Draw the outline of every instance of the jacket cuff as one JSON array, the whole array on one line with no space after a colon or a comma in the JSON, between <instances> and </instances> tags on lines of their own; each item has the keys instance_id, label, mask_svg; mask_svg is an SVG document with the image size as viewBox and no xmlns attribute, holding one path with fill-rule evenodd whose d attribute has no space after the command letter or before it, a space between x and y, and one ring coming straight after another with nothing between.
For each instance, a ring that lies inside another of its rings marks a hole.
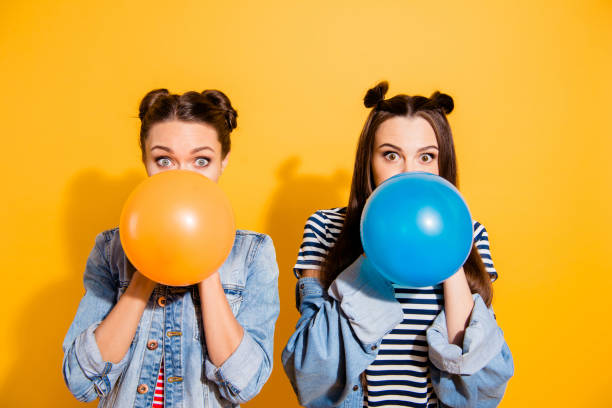
<instances>
[{"instance_id":1,"label":"jacket cuff","mask_svg":"<svg viewBox=\"0 0 612 408\"><path fill-rule=\"evenodd\" d=\"M338 301L343 312L348 319L358 339L365 345L377 343L389 332L403 320L403 311L400 303L396 300L392 285L381 275L375 269L366 257L360 256L355 262L338 275L328 290L329 296Z\"/></svg>"},{"instance_id":2,"label":"jacket cuff","mask_svg":"<svg viewBox=\"0 0 612 408\"><path fill-rule=\"evenodd\" d=\"M238 396L248 385L256 373L259 372L263 362L263 358L260 347L245 330L241 342L237 348L220 367L215 366L206 355L205 364L205 374L208 379L227 389L233 395Z\"/></svg>"},{"instance_id":3,"label":"jacket cuff","mask_svg":"<svg viewBox=\"0 0 612 408\"><path fill-rule=\"evenodd\" d=\"M131 347L121 361L115 364L103 360L95 338L94 332L100 323L95 323L89 327L75 339L75 352L78 363L86 377L92 381L98 395L105 396L110 392L112 383L111 378L116 378L122 372L130 358Z\"/></svg>"},{"instance_id":4,"label":"jacket cuff","mask_svg":"<svg viewBox=\"0 0 612 408\"><path fill-rule=\"evenodd\" d=\"M312 277L307 277L299 279L296 285L296 308L301 311L301 306L304 300L309 300L309 298L313 298L313 300L323 297L325 292L321 285L320 281L316 278Z\"/></svg>"},{"instance_id":5,"label":"jacket cuff","mask_svg":"<svg viewBox=\"0 0 612 408\"><path fill-rule=\"evenodd\" d=\"M427 339L429 347L429 359L439 370L452 374L463 375L471 375L483 368L500 352L504 343L503 333L497 324L492 309L488 309L479 294L473 294L474 305L468 326L465 331L462 347L449 343L445 314L444 310L436 317L433 323L427 330Z\"/></svg>"}]
</instances>

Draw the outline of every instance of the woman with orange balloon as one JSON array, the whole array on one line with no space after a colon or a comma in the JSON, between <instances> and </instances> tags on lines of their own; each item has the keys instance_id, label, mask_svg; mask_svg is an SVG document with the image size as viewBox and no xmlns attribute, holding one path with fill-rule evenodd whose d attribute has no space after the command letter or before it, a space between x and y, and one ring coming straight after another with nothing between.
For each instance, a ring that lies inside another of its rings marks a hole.
<instances>
[{"instance_id":1,"label":"woman with orange balloon","mask_svg":"<svg viewBox=\"0 0 612 408\"><path fill-rule=\"evenodd\" d=\"M229 202L216 183L228 162L231 132L236 126L236 113L226 95L216 90L170 94L165 88L148 92L141 102L139 116L141 121L140 140L143 161L149 177L130 194L121 215L120 227L99 234L88 260L84 276L85 293L64 341L63 373L68 388L81 402L100 398L100 406L136 407L205 406L232 406L249 400L257 394L271 373L274 326L279 312L278 271L273 244L268 236L250 231L236 230Z\"/></svg>"}]
</instances>

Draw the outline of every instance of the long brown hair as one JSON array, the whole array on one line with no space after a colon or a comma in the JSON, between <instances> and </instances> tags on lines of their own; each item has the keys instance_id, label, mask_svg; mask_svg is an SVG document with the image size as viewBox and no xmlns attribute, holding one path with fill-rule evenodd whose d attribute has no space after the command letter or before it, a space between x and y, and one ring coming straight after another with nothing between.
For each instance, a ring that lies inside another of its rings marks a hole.
<instances>
[{"instance_id":1,"label":"long brown hair","mask_svg":"<svg viewBox=\"0 0 612 408\"><path fill-rule=\"evenodd\" d=\"M222 148L221 157L223 158L229 153L231 146L230 132L237 127L237 112L232 106L230 100L223 92L216 90L206 90L202 92L189 91L182 94L172 94L166 89L155 89L146 94L140 104L139 111L139 117L141 121L140 138L140 144L143 162L145 161L145 142L149 131L154 124L171 120L202 123L208 124L215 129Z\"/></svg>"},{"instance_id":2,"label":"long brown hair","mask_svg":"<svg viewBox=\"0 0 612 408\"><path fill-rule=\"evenodd\" d=\"M364 105L368 108L372 108L362 130L358 143L350 194L344 224L337 241L330 250L322 266L322 280L327 288L340 272L350 265L363 251L360 236L360 224L361 214L367 199L375 188L374 184L371 165L376 131L381 124L388 119L398 116L418 116L427 120L434 130L439 148L439 175L457 187L457 168L453 137L446 115L452 112L455 105L451 96L436 91L431 97L415 96L400 94L388 99L383 99L389 87L385 80L369 90L364 98ZM479 293L487 305L491 304L493 294L490 278L474 245L463 267L472 293Z\"/></svg>"}]
</instances>

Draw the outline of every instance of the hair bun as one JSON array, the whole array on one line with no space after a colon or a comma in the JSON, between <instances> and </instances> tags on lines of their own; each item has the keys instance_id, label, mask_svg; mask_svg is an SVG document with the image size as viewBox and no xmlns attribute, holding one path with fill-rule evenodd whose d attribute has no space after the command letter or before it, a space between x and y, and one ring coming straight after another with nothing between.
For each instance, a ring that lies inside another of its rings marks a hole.
<instances>
[{"instance_id":1,"label":"hair bun","mask_svg":"<svg viewBox=\"0 0 612 408\"><path fill-rule=\"evenodd\" d=\"M237 117L238 115L235 109L233 108L229 99L224 93L218 90L206 90L201 93L203 97L207 99L211 103L216 106L221 110L223 110L226 119L227 125L230 131L237 127Z\"/></svg>"},{"instance_id":2,"label":"hair bun","mask_svg":"<svg viewBox=\"0 0 612 408\"><path fill-rule=\"evenodd\" d=\"M142 122L148 110L158 101L160 97L167 96L169 95L169 91L163 88L161 89L157 89L153 90L146 94L141 103L139 107L139 117Z\"/></svg>"},{"instance_id":3,"label":"hair bun","mask_svg":"<svg viewBox=\"0 0 612 408\"><path fill-rule=\"evenodd\" d=\"M364 104L366 108L370 108L376 106L379 102L383 101L386 94L389 86L387 81L382 81L372 88L368 90L364 98Z\"/></svg>"},{"instance_id":4,"label":"hair bun","mask_svg":"<svg viewBox=\"0 0 612 408\"><path fill-rule=\"evenodd\" d=\"M431 97L430 99L448 115L453 111L454 107L454 102L452 97L446 94L436 91Z\"/></svg>"}]
</instances>

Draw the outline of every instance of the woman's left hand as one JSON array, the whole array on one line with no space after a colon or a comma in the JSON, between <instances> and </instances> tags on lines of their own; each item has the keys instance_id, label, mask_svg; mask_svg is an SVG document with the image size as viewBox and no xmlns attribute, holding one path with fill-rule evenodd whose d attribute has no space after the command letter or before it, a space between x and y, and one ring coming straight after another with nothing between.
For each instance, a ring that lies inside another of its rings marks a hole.
<instances>
[{"instance_id":1,"label":"woman's left hand","mask_svg":"<svg viewBox=\"0 0 612 408\"><path fill-rule=\"evenodd\" d=\"M244 332L242 327L237 321L229 305L223 289L218 271L216 271L198 284L201 300L202 320L204 328L207 350L210 361L219 368L238 347L242 339Z\"/></svg>"},{"instance_id":2,"label":"woman's left hand","mask_svg":"<svg viewBox=\"0 0 612 408\"><path fill-rule=\"evenodd\" d=\"M444 296L444 304L449 342L462 347L464 332L468 325L474 304L471 292L462 266L457 272L443 282Z\"/></svg>"},{"instance_id":3,"label":"woman's left hand","mask_svg":"<svg viewBox=\"0 0 612 408\"><path fill-rule=\"evenodd\" d=\"M220 278L218 270L217 270L200 282L198 283L198 287L201 293L203 288L205 288L203 289L209 288L218 284L220 285Z\"/></svg>"}]
</instances>

